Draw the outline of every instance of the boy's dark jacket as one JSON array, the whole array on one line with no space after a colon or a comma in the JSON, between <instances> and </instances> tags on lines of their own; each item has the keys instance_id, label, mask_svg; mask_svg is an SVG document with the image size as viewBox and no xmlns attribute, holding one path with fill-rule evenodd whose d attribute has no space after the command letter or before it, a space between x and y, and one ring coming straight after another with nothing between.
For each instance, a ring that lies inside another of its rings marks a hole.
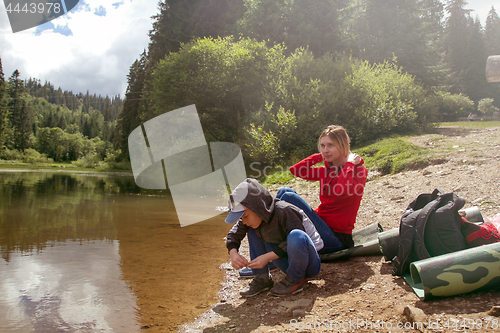
<instances>
[{"instance_id":1,"label":"boy's dark jacket","mask_svg":"<svg viewBox=\"0 0 500 333\"><path fill-rule=\"evenodd\" d=\"M257 236L266 242L278 244L278 247L273 251L281 258L286 256L287 244L286 240L288 233L294 229L305 231L302 221L303 216L299 208L293 205L275 198L259 183L254 179L249 178L244 181L249 182L249 191L245 199L241 201L242 205L256 213L263 221L259 227L254 230ZM241 243L250 227L244 225L240 219L228 233L226 239L226 246L229 251L234 248L239 249Z\"/></svg>"}]
</instances>

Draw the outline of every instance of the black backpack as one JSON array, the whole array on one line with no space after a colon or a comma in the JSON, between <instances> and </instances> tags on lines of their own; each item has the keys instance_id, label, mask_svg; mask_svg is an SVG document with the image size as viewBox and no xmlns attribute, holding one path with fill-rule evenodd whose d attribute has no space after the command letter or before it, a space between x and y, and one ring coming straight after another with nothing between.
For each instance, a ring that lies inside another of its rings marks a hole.
<instances>
[{"instance_id":1,"label":"black backpack","mask_svg":"<svg viewBox=\"0 0 500 333\"><path fill-rule=\"evenodd\" d=\"M461 218L458 212L465 204L465 200L454 193L446 193L436 188L431 194L420 194L407 208L401 219L399 231L400 235L399 247L397 256L392 261L394 268L392 274L401 276L407 273L411 262L461 250L466 249L466 242L461 230Z\"/></svg>"}]
</instances>

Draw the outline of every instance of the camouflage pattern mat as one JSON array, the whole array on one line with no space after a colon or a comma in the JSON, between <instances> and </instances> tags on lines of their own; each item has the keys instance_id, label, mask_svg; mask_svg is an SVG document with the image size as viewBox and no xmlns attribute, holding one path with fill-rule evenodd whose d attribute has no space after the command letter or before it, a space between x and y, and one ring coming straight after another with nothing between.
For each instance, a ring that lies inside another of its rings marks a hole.
<instances>
[{"instance_id":1,"label":"camouflage pattern mat","mask_svg":"<svg viewBox=\"0 0 500 333\"><path fill-rule=\"evenodd\" d=\"M378 237L379 233L383 231L382 226L378 223L373 223L368 226L364 228L354 231L352 235L354 243L354 247L346 249L332 253L325 254L321 254L321 262L329 262L340 259L347 259L353 256L360 256L377 254L381 254Z\"/></svg>"},{"instance_id":2,"label":"camouflage pattern mat","mask_svg":"<svg viewBox=\"0 0 500 333\"><path fill-rule=\"evenodd\" d=\"M386 261L391 261L397 255L399 247L399 228L394 228L380 233L379 233L378 237L380 248L380 250L384 257Z\"/></svg>"},{"instance_id":3,"label":"camouflage pattern mat","mask_svg":"<svg viewBox=\"0 0 500 333\"><path fill-rule=\"evenodd\" d=\"M474 291L500 287L500 242L472 248L414 262L410 264L410 274L403 277L421 300L425 300L435 297L452 296L467 293Z\"/></svg>"}]
</instances>

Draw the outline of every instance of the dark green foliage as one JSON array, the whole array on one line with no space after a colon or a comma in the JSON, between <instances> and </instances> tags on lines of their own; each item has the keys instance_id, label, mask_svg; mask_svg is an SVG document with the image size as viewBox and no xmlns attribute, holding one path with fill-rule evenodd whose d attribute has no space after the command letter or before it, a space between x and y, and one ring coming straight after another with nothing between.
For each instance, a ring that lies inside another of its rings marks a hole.
<instances>
[{"instance_id":1,"label":"dark green foliage","mask_svg":"<svg viewBox=\"0 0 500 333\"><path fill-rule=\"evenodd\" d=\"M190 104L196 104L207 141L226 141L238 143L244 150L246 161L258 161L268 164L299 157L315 151L317 138L322 129L330 124L339 124L346 127L355 146L394 133L403 133L420 128L428 123L428 118L418 116L426 99L426 92L413 78L390 63L374 65L345 56L315 58L310 51L299 48L287 58L280 47L269 48L251 39L242 39L235 41L229 38L210 39L205 37L184 45L178 53L172 53L161 62L154 73L154 92L151 96L156 102L156 115Z\"/></svg>"},{"instance_id":2,"label":"dark green foliage","mask_svg":"<svg viewBox=\"0 0 500 333\"><path fill-rule=\"evenodd\" d=\"M436 79L436 71L439 59L436 44L441 29L440 22L443 16L442 4L434 0L421 1L411 0L407 1L393 0L367 0L362 2L365 7L360 13L357 21L357 45L360 57L374 63L380 63L396 58L398 65L402 66L403 70L415 76L427 84L434 84Z\"/></svg>"},{"instance_id":3,"label":"dark green foliage","mask_svg":"<svg viewBox=\"0 0 500 333\"><path fill-rule=\"evenodd\" d=\"M344 13L347 9L349 1L317 0L297 0L293 1L279 0L245 0L246 11L240 22L240 33L244 36L261 40L268 41L270 46L284 43L290 52L300 47L308 47L314 55L319 56L331 52L339 52L347 49L342 40L342 24L348 24Z\"/></svg>"},{"instance_id":4,"label":"dark green foliage","mask_svg":"<svg viewBox=\"0 0 500 333\"><path fill-rule=\"evenodd\" d=\"M20 73L16 70L10 78L9 82L5 82L0 62L0 129L1 147L0 155L2 159L14 159L29 163L69 162L92 156L98 166L117 162L116 157L120 152L114 150L111 143L114 139L116 123L113 119L119 111L117 107L121 107L121 101L119 97L112 99L93 96L80 94L76 95L67 91L63 93L61 89L54 90L50 84L41 85L38 81L31 79L24 83L20 78ZM101 110L105 110L104 115L99 109L95 109L90 105L97 105ZM51 104L47 99L58 102Z\"/></svg>"},{"instance_id":5,"label":"dark green foliage","mask_svg":"<svg viewBox=\"0 0 500 333\"><path fill-rule=\"evenodd\" d=\"M7 96L8 98L7 91L7 83L5 80L1 59L0 60L0 150L3 146L4 140L4 135L6 128L8 119Z\"/></svg>"},{"instance_id":6,"label":"dark green foliage","mask_svg":"<svg viewBox=\"0 0 500 333\"><path fill-rule=\"evenodd\" d=\"M489 56L496 55L500 55L500 19L493 6L492 7L487 18L485 28L485 35L486 55ZM488 88L488 97L494 98L494 102L497 107L500 107L500 83L498 82L496 83L489 83Z\"/></svg>"},{"instance_id":7,"label":"dark green foliage","mask_svg":"<svg viewBox=\"0 0 500 333\"><path fill-rule=\"evenodd\" d=\"M117 119L118 115L122 111L123 101L119 95L109 98L108 96L104 97L95 94L91 95L88 90L85 94L81 93L75 94L70 91L64 91L60 88L56 89L54 87L49 81L42 85L40 80L30 78L25 83L26 90L31 96L45 99L47 101L52 104L62 106L72 111L76 111L80 110L84 113L90 113L91 109L100 111L104 116L106 121L113 121Z\"/></svg>"},{"instance_id":8,"label":"dark green foliage","mask_svg":"<svg viewBox=\"0 0 500 333\"><path fill-rule=\"evenodd\" d=\"M146 79L149 73L146 69L148 62L146 52L143 52L140 59L135 61L130 68L128 76L128 85L123 106L123 111L119 114L113 142L120 148L125 159L129 159L128 148L128 137L132 131L144 121L148 103L146 95L148 91L146 87L147 86Z\"/></svg>"},{"instance_id":9,"label":"dark green foliage","mask_svg":"<svg viewBox=\"0 0 500 333\"><path fill-rule=\"evenodd\" d=\"M243 138L241 130L248 123L252 114L264 105L264 91L269 84L268 80L274 77L275 64L282 56L281 48L267 48L264 43L248 39L241 39L235 42L230 38L221 38L215 39L203 38L184 45L178 53L172 53L158 64L153 76L154 92L151 96L156 103L155 111L156 115L192 104L196 105L208 141L216 141L239 142Z\"/></svg>"},{"instance_id":10,"label":"dark green foliage","mask_svg":"<svg viewBox=\"0 0 500 333\"><path fill-rule=\"evenodd\" d=\"M243 2L240 0L161 0L158 5L160 13L154 17L153 28L150 32L149 59L154 65L165 56L171 52L178 52L182 43L187 43L194 38L226 36L236 33L235 27L236 21L243 13Z\"/></svg>"},{"instance_id":11,"label":"dark green foliage","mask_svg":"<svg viewBox=\"0 0 500 333\"><path fill-rule=\"evenodd\" d=\"M493 5L489 12L486 20L485 31L485 37L486 53L489 55L500 55L500 18L496 12Z\"/></svg>"},{"instance_id":12,"label":"dark green foliage","mask_svg":"<svg viewBox=\"0 0 500 333\"><path fill-rule=\"evenodd\" d=\"M464 0L344 0L340 1L326 0L244 0L231 3L195 0L185 1L164 0L159 4L160 12L155 18L149 47L130 68L128 93L115 135L117 145L127 157L127 138L131 131L145 121L165 112L196 103L207 141L236 141L244 151L246 158L264 160L271 164L281 160L295 160L316 151L316 140L321 130L329 124L341 124L347 128L355 146L386 136L431 127L432 123L444 119L453 120L474 111L474 104L485 98L493 98L493 104L500 104L500 85L486 83L484 72L487 55L498 46L498 15L491 9L485 31L471 15ZM276 121L280 109L293 116L294 124L287 132Z\"/></svg>"},{"instance_id":13,"label":"dark green foliage","mask_svg":"<svg viewBox=\"0 0 500 333\"><path fill-rule=\"evenodd\" d=\"M80 133L68 133L59 128L40 128L39 130L36 147L37 151L43 154L57 162L70 161L75 161L87 155L96 155L97 161L102 161L112 147L111 143L102 141L100 138L96 137L92 139L89 139Z\"/></svg>"},{"instance_id":14,"label":"dark green foliage","mask_svg":"<svg viewBox=\"0 0 500 333\"><path fill-rule=\"evenodd\" d=\"M9 79L10 88L9 90L10 102L9 106L11 111L9 120L12 125L14 134L12 140L8 145L12 148L23 150L30 147L30 137L32 133L33 114L32 111L31 106L24 97L25 93L25 88L22 80L19 78L20 74L16 69Z\"/></svg>"}]
</instances>

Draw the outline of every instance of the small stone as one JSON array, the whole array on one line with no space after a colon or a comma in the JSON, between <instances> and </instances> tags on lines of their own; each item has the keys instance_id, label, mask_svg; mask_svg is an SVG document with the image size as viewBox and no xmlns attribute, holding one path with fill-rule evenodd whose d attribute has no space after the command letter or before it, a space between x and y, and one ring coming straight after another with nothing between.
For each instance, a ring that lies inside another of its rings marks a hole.
<instances>
[{"instance_id":1,"label":"small stone","mask_svg":"<svg viewBox=\"0 0 500 333\"><path fill-rule=\"evenodd\" d=\"M294 310L293 310L292 314L293 318L297 319L301 317L304 317L306 313L305 314L305 310L301 309L296 309Z\"/></svg>"},{"instance_id":2,"label":"small stone","mask_svg":"<svg viewBox=\"0 0 500 333\"><path fill-rule=\"evenodd\" d=\"M500 315L500 306L493 306L488 312L489 315L499 317Z\"/></svg>"},{"instance_id":3,"label":"small stone","mask_svg":"<svg viewBox=\"0 0 500 333\"><path fill-rule=\"evenodd\" d=\"M413 323L417 322L424 323L426 322L426 316L422 309L420 309L410 305L406 305L403 311L403 315L404 315L408 322Z\"/></svg>"}]
</instances>

